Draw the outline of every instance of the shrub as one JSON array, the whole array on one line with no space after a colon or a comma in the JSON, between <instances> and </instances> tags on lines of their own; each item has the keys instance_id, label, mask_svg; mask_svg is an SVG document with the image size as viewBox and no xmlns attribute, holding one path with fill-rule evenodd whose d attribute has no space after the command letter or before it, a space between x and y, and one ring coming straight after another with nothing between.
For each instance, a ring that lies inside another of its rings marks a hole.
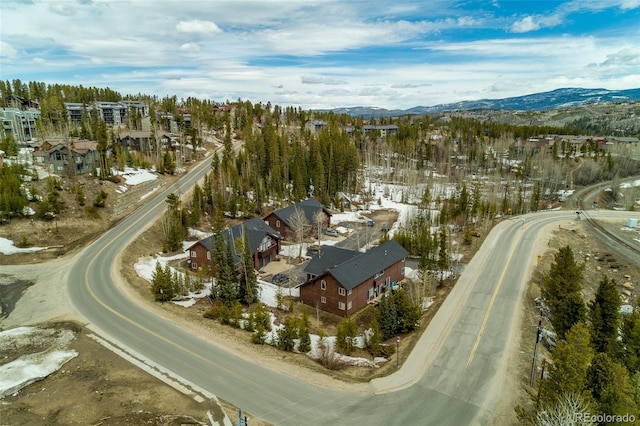
<instances>
[{"instance_id":1,"label":"shrub","mask_svg":"<svg viewBox=\"0 0 640 426\"><path fill-rule=\"evenodd\" d=\"M396 352L396 347L393 345L382 345L382 344L378 346L378 350L376 355L375 353L374 356L381 356L387 358L388 358Z\"/></svg>"},{"instance_id":2,"label":"shrub","mask_svg":"<svg viewBox=\"0 0 640 426\"><path fill-rule=\"evenodd\" d=\"M216 305L207 310L203 315L204 318L211 319L215 320L220 318L221 312L222 307L220 305Z\"/></svg>"},{"instance_id":3,"label":"shrub","mask_svg":"<svg viewBox=\"0 0 640 426\"><path fill-rule=\"evenodd\" d=\"M31 244L28 239L27 236L23 236L20 242L17 244L15 245L19 248L26 248L31 246Z\"/></svg>"},{"instance_id":4,"label":"shrub","mask_svg":"<svg viewBox=\"0 0 640 426\"><path fill-rule=\"evenodd\" d=\"M86 206L84 207L85 215L90 219L96 219L94 220L100 219L100 216L96 207L92 205L90 206Z\"/></svg>"},{"instance_id":5,"label":"shrub","mask_svg":"<svg viewBox=\"0 0 640 426\"><path fill-rule=\"evenodd\" d=\"M105 201L107 197L107 193L103 190L101 190L96 197L96 198L93 204L94 207L101 208L105 207Z\"/></svg>"}]
</instances>

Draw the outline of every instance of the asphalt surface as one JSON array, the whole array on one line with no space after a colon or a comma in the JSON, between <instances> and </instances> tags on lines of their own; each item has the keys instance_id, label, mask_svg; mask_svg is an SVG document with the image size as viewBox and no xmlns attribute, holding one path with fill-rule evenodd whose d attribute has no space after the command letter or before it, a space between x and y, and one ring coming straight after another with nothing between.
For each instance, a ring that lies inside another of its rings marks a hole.
<instances>
[{"instance_id":1,"label":"asphalt surface","mask_svg":"<svg viewBox=\"0 0 640 426\"><path fill-rule=\"evenodd\" d=\"M464 425L489 424L506 381L506 360L510 355L505 349L517 350L513 344L514 318L518 317L524 288L538 253L536 243L546 226L575 219L574 212L553 212L531 215L500 223L489 235L476 256L472 259L449 296L398 373L361 386L358 391L334 391L310 384L261 365L215 345L140 306L123 295L114 283L113 268L127 244L155 220L165 208L164 200L169 192L178 192L175 186L166 190L83 251L66 275L69 296L76 309L99 334L207 395L215 395L232 403L255 416L277 425L385 425L398 424L443 425ZM182 188L190 188L209 167L207 160L181 181ZM627 216L629 212L611 213L607 215Z\"/></svg>"}]
</instances>

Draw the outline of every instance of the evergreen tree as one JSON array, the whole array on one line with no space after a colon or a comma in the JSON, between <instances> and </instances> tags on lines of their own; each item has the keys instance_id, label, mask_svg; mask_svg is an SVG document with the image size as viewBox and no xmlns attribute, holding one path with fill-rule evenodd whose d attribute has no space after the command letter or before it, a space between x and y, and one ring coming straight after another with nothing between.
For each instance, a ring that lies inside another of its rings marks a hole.
<instances>
[{"instance_id":1,"label":"evergreen tree","mask_svg":"<svg viewBox=\"0 0 640 426\"><path fill-rule=\"evenodd\" d=\"M20 148L19 144L18 144L13 135L14 134L10 134L6 136L3 136L0 141L0 151L3 151L5 154L5 156L17 156L19 152Z\"/></svg>"},{"instance_id":2,"label":"evergreen tree","mask_svg":"<svg viewBox=\"0 0 640 426\"><path fill-rule=\"evenodd\" d=\"M441 272L441 282L444 277L444 273L449 267L449 254L447 248L447 238L445 226L441 226L440 230L439 241L439 249L438 256L437 265Z\"/></svg>"},{"instance_id":3,"label":"evergreen tree","mask_svg":"<svg viewBox=\"0 0 640 426\"><path fill-rule=\"evenodd\" d=\"M239 290L239 296L242 301L247 304L258 302L258 290L257 277L254 266L254 260L250 245L246 228L243 228L243 232L242 239L237 240L236 247L241 248L241 270Z\"/></svg>"},{"instance_id":4,"label":"evergreen tree","mask_svg":"<svg viewBox=\"0 0 640 426\"><path fill-rule=\"evenodd\" d=\"M584 302L580 293L574 292L569 294L557 303L557 309L553 315L551 321L558 336L563 337L569 329L578 322L585 321L586 317L586 308Z\"/></svg>"},{"instance_id":5,"label":"evergreen tree","mask_svg":"<svg viewBox=\"0 0 640 426\"><path fill-rule=\"evenodd\" d=\"M28 200L22 185L22 180L21 176L23 173L22 166L18 165L13 165L5 164L0 169L0 222L6 219L22 214L23 209L28 205Z\"/></svg>"},{"instance_id":6,"label":"evergreen tree","mask_svg":"<svg viewBox=\"0 0 640 426\"><path fill-rule=\"evenodd\" d=\"M298 351L302 353L308 353L311 349L311 340L309 330L309 323L308 314L305 306L302 311L302 316L301 320L299 324L299 338Z\"/></svg>"},{"instance_id":7,"label":"evergreen tree","mask_svg":"<svg viewBox=\"0 0 640 426\"><path fill-rule=\"evenodd\" d=\"M381 338L381 332L379 324L377 318L374 316L371 322L370 327L370 332L367 344L368 349L371 355L375 356L379 355L380 350Z\"/></svg>"},{"instance_id":8,"label":"evergreen tree","mask_svg":"<svg viewBox=\"0 0 640 426\"><path fill-rule=\"evenodd\" d=\"M412 302L408 294L403 289L396 289L391 297L392 303L394 304L397 317L397 322L398 326L396 332L403 333L409 332L415 329L419 322L421 315L420 307Z\"/></svg>"},{"instance_id":9,"label":"evergreen tree","mask_svg":"<svg viewBox=\"0 0 640 426\"><path fill-rule=\"evenodd\" d=\"M614 361L605 353L599 353L593 359L587 371L587 385L595 402L599 408L598 412L614 415L623 415L631 413L637 413L637 405L634 398L634 394L635 390L628 372L622 365Z\"/></svg>"},{"instance_id":10,"label":"evergreen tree","mask_svg":"<svg viewBox=\"0 0 640 426\"><path fill-rule=\"evenodd\" d=\"M615 284L614 280L609 278L605 275L602 279L596 292L594 300L589 305L589 309L591 324L591 333L592 343L596 352L604 352L610 354L614 354L614 348L618 335L618 331L620 324L620 315L619 311L621 304L620 296Z\"/></svg>"},{"instance_id":11,"label":"evergreen tree","mask_svg":"<svg viewBox=\"0 0 640 426\"><path fill-rule=\"evenodd\" d=\"M156 301L160 301L162 302L171 300L175 295L175 291L172 279L172 275L168 265L164 269L159 262L156 262L156 266L152 276L152 285L151 289Z\"/></svg>"},{"instance_id":12,"label":"evergreen tree","mask_svg":"<svg viewBox=\"0 0 640 426\"><path fill-rule=\"evenodd\" d=\"M632 313L623 317L621 328L621 338L618 359L624 364L631 374L637 374L640 370L640 313L635 308Z\"/></svg>"},{"instance_id":13,"label":"evergreen tree","mask_svg":"<svg viewBox=\"0 0 640 426\"><path fill-rule=\"evenodd\" d=\"M549 273L544 276L541 288L542 295L546 302L552 314L551 321L557 334L561 339L574 324L583 319L586 310L580 294L581 288L581 282L583 275L584 265L578 265L574 258L574 256L570 246L565 246L558 251L554 256L555 260L550 269Z\"/></svg>"},{"instance_id":14,"label":"evergreen tree","mask_svg":"<svg viewBox=\"0 0 640 426\"><path fill-rule=\"evenodd\" d=\"M590 341L590 335L589 330L583 322L577 322L566 334L566 339L558 342L551 356L552 362L549 371L549 378L541 383L539 398L542 404L548 406L556 404L564 395L571 394L583 397L590 398L590 392L587 386L587 371L594 354Z\"/></svg>"},{"instance_id":15,"label":"evergreen tree","mask_svg":"<svg viewBox=\"0 0 640 426\"><path fill-rule=\"evenodd\" d=\"M181 248L183 239L186 233L187 228L184 224L182 218L181 199L174 193L169 194L165 200L168 206L167 210L163 217L163 229L165 237L165 241L164 244L166 251L174 251Z\"/></svg>"},{"instance_id":16,"label":"evergreen tree","mask_svg":"<svg viewBox=\"0 0 640 426\"><path fill-rule=\"evenodd\" d=\"M290 316L287 316L284 321L283 325L284 326L277 331L278 339L277 345L279 349L287 351L293 351L295 346L295 339L298 338L298 327L296 319Z\"/></svg>"},{"instance_id":17,"label":"evergreen tree","mask_svg":"<svg viewBox=\"0 0 640 426\"><path fill-rule=\"evenodd\" d=\"M342 353L346 355L350 355L356 346L357 329L357 325L355 321L352 317L347 317L341 321L338 325L336 335L336 344L337 348L341 350Z\"/></svg>"},{"instance_id":18,"label":"evergreen tree","mask_svg":"<svg viewBox=\"0 0 640 426\"><path fill-rule=\"evenodd\" d=\"M378 308L378 322L380 327L382 339L384 341L396 335L398 324L398 318L395 306L390 297L384 295L381 299Z\"/></svg>"}]
</instances>

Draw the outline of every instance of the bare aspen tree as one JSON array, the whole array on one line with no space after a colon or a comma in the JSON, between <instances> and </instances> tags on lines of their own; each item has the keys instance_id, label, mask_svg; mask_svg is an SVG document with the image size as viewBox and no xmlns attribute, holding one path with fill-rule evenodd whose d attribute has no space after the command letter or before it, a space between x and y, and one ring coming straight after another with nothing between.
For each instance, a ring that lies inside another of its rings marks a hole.
<instances>
[{"instance_id":1,"label":"bare aspen tree","mask_svg":"<svg viewBox=\"0 0 640 426\"><path fill-rule=\"evenodd\" d=\"M305 214L303 210L298 207L296 207L290 218L291 226L295 233L296 244L299 244L299 253L298 258L302 258L302 248L304 240L305 234L305 229L308 225L307 219Z\"/></svg>"},{"instance_id":2,"label":"bare aspen tree","mask_svg":"<svg viewBox=\"0 0 640 426\"><path fill-rule=\"evenodd\" d=\"M316 229L315 230L317 234L318 243L320 243L321 239L321 235L324 228L325 218L325 216L322 210L318 210L314 215L313 217L314 223Z\"/></svg>"}]
</instances>

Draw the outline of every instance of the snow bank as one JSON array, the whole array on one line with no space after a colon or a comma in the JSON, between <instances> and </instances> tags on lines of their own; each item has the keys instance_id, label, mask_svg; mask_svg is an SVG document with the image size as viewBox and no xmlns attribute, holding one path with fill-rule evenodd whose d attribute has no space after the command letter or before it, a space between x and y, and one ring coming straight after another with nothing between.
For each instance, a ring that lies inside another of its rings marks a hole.
<instances>
[{"instance_id":1,"label":"snow bank","mask_svg":"<svg viewBox=\"0 0 640 426\"><path fill-rule=\"evenodd\" d=\"M136 169L128 167L125 167L123 171L121 171L114 169L112 170L113 174L118 175L124 178L126 185L136 185L148 181L156 180L158 176L151 171L144 169ZM123 189L126 190L126 188Z\"/></svg>"},{"instance_id":2,"label":"snow bank","mask_svg":"<svg viewBox=\"0 0 640 426\"><path fill-rule=\"evenodd\" d=\"M0 237L0 253L8 255L19 253L24 253L35 252L49 248L47 247L38 247L20 248L16 247L13 241L2 237Z\"/></svg>"},{"instance_id":3,"label":"snow bank","mask_svg":"<svg viewBox=\"0 0 640 426\"><path fill-rule=\"evenodd\" d=\"M61 368L61 366L79 354L74 350L55 350L50 352L25 355L7 364L0 366L0 398L12 393L28 385L44 378Z\"/></svg>"},{"instance_id":4,"label":"snow bank","mask_svg":"<svg viewBox=\"0 0 640 426\"><path fill-rule=\"evenodd\" d=\"M0 366L0 399L7 395L11 394L28 385L44 378L56 371L64 364L78 355L77 351L65 349L66 345L76 336L71 330L40 329L35 327L20 327L0 332L0 348L7 350L11 348L17 350L28 349L30 345L45 346L49 348L45 351L23 355L13 361Z\"/></svg>"}]
</instances>

